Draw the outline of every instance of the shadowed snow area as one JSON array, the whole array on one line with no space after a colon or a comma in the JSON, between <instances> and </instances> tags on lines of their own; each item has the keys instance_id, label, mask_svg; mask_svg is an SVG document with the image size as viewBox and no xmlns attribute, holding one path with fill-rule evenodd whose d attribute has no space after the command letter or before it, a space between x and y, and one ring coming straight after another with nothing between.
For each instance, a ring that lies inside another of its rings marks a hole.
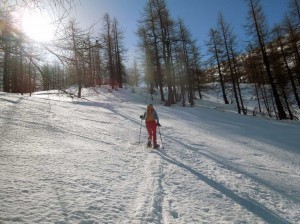
<instances>
[{"instance_id":1,"label":"shadowed snow area","mask_svg":"<svg viewBox=\"0 0 300 224\"><path fill-rule=\"evenodd\" d=\"M82 99L71 98L56 91L34 93L32 97L0 92L0 223L55 223L59 224L72 223L88 224L97 223L165 224L210 223L300 223L300 121L280 121L242 115L222 110L207 100L199 101L194 108L177 106L166 107L158 100L151 101L149 96L140 88L136 94L128 90L108 91L108 86L94 89L84 89ZM157 137L161 146L158 150L150 149L145 147L147 136L145 125L139 117L145 110L147 103L153 103L159 116L161 125Z\"/></svg>"}]
</instances>

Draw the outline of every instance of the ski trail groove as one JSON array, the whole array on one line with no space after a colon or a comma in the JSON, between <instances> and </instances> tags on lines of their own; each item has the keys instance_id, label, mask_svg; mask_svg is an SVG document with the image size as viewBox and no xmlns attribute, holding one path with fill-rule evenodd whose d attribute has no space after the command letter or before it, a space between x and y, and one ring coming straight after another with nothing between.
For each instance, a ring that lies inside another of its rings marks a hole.
<instances>
[{"instance_id":1,"label":"ski trail groove","mask_svg":"<svg viewBox=\"0 0 300 224\"><path fill-rule=\"evenodd\" d=\"M143 173L143 180L141 180L135 194L135 199L133 203L132 211L130 215L130 220L143 220L141 223L145 224L150 223L162 223L162 220L164 193L162 186L162 181L164 177L163 168L161 163L161 159L157 157L154 153L148 152L146 150L147 155L144 162L144 165L141 169L141 173Z\"/></svg>"}]
</instances>

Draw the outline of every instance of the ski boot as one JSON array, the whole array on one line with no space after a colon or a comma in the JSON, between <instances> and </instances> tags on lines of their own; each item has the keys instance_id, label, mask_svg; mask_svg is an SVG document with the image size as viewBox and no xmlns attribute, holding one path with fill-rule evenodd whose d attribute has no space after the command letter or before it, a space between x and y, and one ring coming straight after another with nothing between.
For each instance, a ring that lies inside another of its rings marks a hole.
<instances>
[{"instance_id":1,"label":"ski boot","mask_svg":"<svg viewBox=\"0 0 300 224\"><path fill-rule=\"evenodd\" d=\"M153 149L158 149L160 146L158 144L154 144Z\"/></svg>"},{"instance_id":2,"label":"ski boot","mask_svg":"<svg viewBox=\"0 0 300 224\"><path fill-rule=\"evenodd\" d=\"M152 146L151 141L152 140L148 141L147 146L149 148L153 147Z\"/></svg>"}]
</instances>

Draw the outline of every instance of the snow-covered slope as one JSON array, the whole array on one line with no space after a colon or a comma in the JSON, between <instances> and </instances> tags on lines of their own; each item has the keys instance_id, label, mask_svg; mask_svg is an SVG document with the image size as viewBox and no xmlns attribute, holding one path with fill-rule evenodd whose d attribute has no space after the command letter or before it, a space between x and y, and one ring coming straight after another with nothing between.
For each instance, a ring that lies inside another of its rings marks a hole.
<instances>
[{"instance_id":1,"label":"snow-covered slope","mask_svg":"<svg viewBox=\"0 0 300 224\"><path fill-rule=\"evenodd\" d=\"M193 108L176 106L166 107L157 101L151 101L148 95L140 91L133 93L129 90L109 91L104 87L96 89L86 89L83 93L83 99L73 99L55 91L36 93L32 97L0 93L0 223L134 223L173 223L300 223L300 122L270 120L217 110L203 101ZM138 117L144 112L146 104L152 102L160 118L161 127L158 135L159 143L165 147L159 150L151 150L144 147L147 138L145 126Z\"/></svg>"}]
</instances>

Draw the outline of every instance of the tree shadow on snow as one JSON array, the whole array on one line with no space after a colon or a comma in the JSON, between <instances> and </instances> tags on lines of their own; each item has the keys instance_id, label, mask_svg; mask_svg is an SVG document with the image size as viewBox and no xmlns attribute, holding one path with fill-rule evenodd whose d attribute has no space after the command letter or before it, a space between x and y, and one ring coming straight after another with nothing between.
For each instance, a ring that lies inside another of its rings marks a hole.
<instances>
[{"instance_id":1,"label":"tree shadow on snow","mask_svg":"<svg viewBox=\"0 0 300 224\"><path fill-rule=\"evenodd\" d=\"M164 152L159 151L155 152L163 159L169 163L173 164L189 172L194 175L200 180L204 182L211 187L225 195L229 198L231 199L254 214L269 223L285 224L290 222L287 221L280 217L272 211L255 201L250 198L247 199L243 198L236 194L231 190L219 183L211 179L210 179L199 172L184 164L171 157Z\"/></svg>"},{"instance_id":2,"label":"tree shadow on snow","mask_svg":"<svg viewBox=\"0 0 300 224\"><path fill-rule=\"evenodd\" d=\"M227 159L219 155L212 152L213 151L208 151L204 149L200 149L184 143L174 138L170 137L167 138L181 145L186 149L190 150L218 163L225 167L226 169L234 171L242 174L265 186L266 187L286 196L287 197L291 200L297 203L299 203L300 202L299 197L295 197L294 193L291 195L286 192L279 187L274 186L274 185L267 180L263 179L252 173L247 171L247 170L234 166L227 162L226 163ZM203 148L206 145L202 145Z\"/></svg>"}]
</instances>

